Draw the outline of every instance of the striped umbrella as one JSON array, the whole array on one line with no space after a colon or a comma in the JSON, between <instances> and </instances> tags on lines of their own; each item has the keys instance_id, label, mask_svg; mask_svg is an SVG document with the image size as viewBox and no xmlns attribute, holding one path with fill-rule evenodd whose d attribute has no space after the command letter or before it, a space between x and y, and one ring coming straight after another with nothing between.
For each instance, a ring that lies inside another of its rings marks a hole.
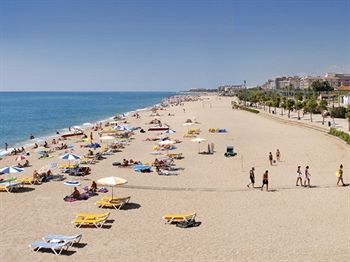
<instances>
[{"instance_id":1,"label":"striped umbrella","mask_svg":"<svg viewBox=\"0 0 350 262\"><path fill-rule=\"evenodd\" d=\"M24 169L13 166L11 167L5 167L0 169L0 173L3 174L9 174L22 172Z\"/></svg>"},{"instance_id":2,"label":"striped umbrella","mask_svg":"<svg viewBox=\"0 0 350 262\"><path fill-rule=\"evenodd\" d=\"M19 162L27 159L28 158L24 155L19 155L16 159L17 162Z\"/></svg>"},{"instance_id":3,"label":"striped umbrella","mask_svg":"<svg viewBox=\"0 0 350 262\"><path fill-rule=\"evenodd\" d=\"M59 157L62 159L67 160L79 160L81 157L78 155L70 153L67 153Z\"/></svg>"},{"instance_id":4,"label":"striped umbrella","mask_svg":"<svg viewBox=\"0 0 350 262\"><path fill-rule=\"evenodd\" d=\"M65 160L69 160L69 167L71 166L70 161L73 160L79 160L81 157L78 155L70 153L67 153L61 156L60 157L60 158Z\"/></svg>"},{"instance_id":5,"label":"striped umbrella","mask_svg":"<svg viewBox=\"0 0 350 262\"><path fill-rule=\"evenodd\" d=\"M11 167L5 167L0 169L0 174L10 174L22 172L24 169L13 166ZM16 178L12 179L15 180L16 180ZM9 180L11 179L9 178L8 178Z\"/></svg>"}]
</instances>

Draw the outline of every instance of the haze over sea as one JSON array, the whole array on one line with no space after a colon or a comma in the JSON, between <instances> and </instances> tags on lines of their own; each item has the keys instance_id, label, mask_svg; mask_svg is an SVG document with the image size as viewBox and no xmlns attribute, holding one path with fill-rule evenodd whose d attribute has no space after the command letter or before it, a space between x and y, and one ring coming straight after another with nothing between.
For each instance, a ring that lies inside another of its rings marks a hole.
<instances>
[{"instance_id":1,"label":"haze over sea","mask_svg":"<svg viewBox=\"0 0 350 262\"><path fill-rule=\"evenodd\" d=\"M11 146L18 146L28 142L31 133L37 138L49 136L55 134L56 130L61 131L71 126L79 126L86 122L93 123L114 116L114 115L148 107L160 102L163 98L175 95L175 92L0 92L0 148L4 147L6 141Z\"/></svg>"}]
</instances>

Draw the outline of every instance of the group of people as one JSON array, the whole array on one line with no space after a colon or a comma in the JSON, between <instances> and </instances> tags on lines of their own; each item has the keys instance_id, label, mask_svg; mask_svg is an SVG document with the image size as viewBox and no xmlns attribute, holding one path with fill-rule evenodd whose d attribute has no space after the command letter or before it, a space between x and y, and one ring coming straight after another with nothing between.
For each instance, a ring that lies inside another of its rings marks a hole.
<instances>
[{"instance_id":1,"label":"group of people","mask_svg":"<svg viewBox=\"0 0 350 262\"><path fill-rule=\"evenodd\" d=\"M273 158L272 152L269 152L269 157L268 155L269 162L271 166L276 162ZM279 149L277 149L276 152L276 158L279 163L281 160L281 153Z\"/></svg>"},{"instance_id":2,"label":"group of people","mask_svg":"<svg viewBox=\"0 0 350 262\"><path fill-rule=\"evenodd\" d=\"M20 148L15 148L11 151L10 155L15 155L23 153L25 153L25 148L23 147L18 147ZM6 150L7 152L7 149Z\"/></svg>"},{"instance_id":3,"label":"group of people","mask_svg":"<svg viewBox=\"0 0 350 262\"><path fill-rule=\"evenodd\" d=\"M46 172L40 173L36 170L34 170L33 175L33 179L40 182L47 182L52 175L53 175L51 170L49 170Z\"/></svg>"},{"instance_id":4,"label":"group of people","mask_svg":"<svg viewBox=\"0 0 350 262\"><path fill-rule=\"evenodd\" d=\"M302 172L301 167L302 166L298 166L297 169L296 174L297 178L296 182L296 186L302 186L310 188L311 187L310 180L311 174L309 170L309 166L306 166L304 172ZM337 186L345 186L348 185L344 183L343 176L344 172L343 170L343 166L342 163L336 173L337 179ZM253 188L255 188L255 169L256 168L252 167L249 172L250 182L247 186L248 188L252 185ZM263 175L261 190L263 190L265 186L267 191L268 191L268 183L269 185L268 178L268 174L269 174L268 170L266 170Z\"/></svg>"},{"instance_id":5,"label":"group of people","mask_svg":"<svg viewBox=\"0 0 350 262\"><path fill-rule=\"evenodd\" d=\"M74 186L74 189L72 193L69 197L73 198L78 200L81 199L81 195L82 195L76 186L75 188ZM87 193L96 193L97 191L97 185L95 181L92 181L92 183L90 187L88 188Z\"/></svg>"}]
</instances>

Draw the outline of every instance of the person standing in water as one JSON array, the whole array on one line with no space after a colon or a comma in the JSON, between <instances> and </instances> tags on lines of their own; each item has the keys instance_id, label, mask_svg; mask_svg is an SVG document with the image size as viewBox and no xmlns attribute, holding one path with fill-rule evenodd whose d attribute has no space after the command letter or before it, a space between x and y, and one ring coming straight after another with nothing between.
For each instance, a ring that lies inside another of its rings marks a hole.
<instances>
[{"instance_id":1,"label":"person standing in water","mask_svg":"<svg viewBox=\"0 0 350 262\"><path fill-rule=\"evenodd\" d=\"M265 184L266 186L266 191L268 191L268 171L267 169L263 175L263 177L261 190L262 192Z\"/></svg>"},{"instance_id":2,"label":"person standing in water","mask_svg":"<svg viewBox=\"0 0 350 262\"><path fill-rule=\"evenodd\" d=\"M310 184L310 178L311 174L309 172L309 166L306 166L304 175L305 175L304 185L306 188L306 186L310 188L311 187ZM306 184L307 182L307 186Z\"/></svg>"},{"instance_id":3,"label":"person standing in water","mask_svg":"<svg viewBox=\"0 0 350 262\"><path fill-rule=\"evenodd\" d=\"M302 175L301 166L298 166L296 174L297 175L296 186L299 186L298 182L300 181L300 186L301 186L303 185L302 180Z\"/></svg>"},{"instance_id":4,"label":"person standing in water","mask_svg":"<svg viewBox=\"0 0 350 262\"><path fill-rule=\"evenodd\" d=\"M340 167L336 173L336 175L338 178L337 182L337 186L339 186L339 182L341 182L343 187L344 186L345 186L343 179L343 166L341 163Z\"/></svg>"},{"instance_id":5,"label":"person standing in water","mask_svg":"<svg viewBox=\"0 0 350 262\"><path fill-rule=\"evenodd\" d=\"M247 186L249 189L250 185L252 185L254 189L255 178L255 174L254 173L255 169L256 168L252 167L249 173L250 175L250 181L251 181Z\"/></svg>"}]
</instances>

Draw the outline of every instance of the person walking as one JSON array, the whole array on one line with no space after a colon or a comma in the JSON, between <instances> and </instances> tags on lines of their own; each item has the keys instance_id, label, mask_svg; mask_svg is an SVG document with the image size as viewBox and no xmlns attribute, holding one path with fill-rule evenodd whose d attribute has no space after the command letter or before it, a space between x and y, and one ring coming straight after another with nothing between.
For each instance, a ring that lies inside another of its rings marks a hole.
<instances>
[{"instance_id":1,"label":"person walking","mask_svg":"<svg viewBox=\"0 0 350 262\"><path fill-rule=\"evenodd\" d=\"M338 178L337 182L337 186L339 186L339 182L341 182L343 187L344 186L345 186L343 179L343 166L341 163L340 167L336 173L336 175Z\"/></svg>"},{"instance_id":2,"label":"person walking","mask_svg":"<svg viewBox=\"0 0 350 262\"><path fill-rule=\"evenodd\" d=\"M302 180L302 175L301 166L298 166L296 174L297 175L296 186L299 186L298 182L300 181L300 186L301 186L303 185Z\"/></svg>"},{"instance_id":3,"label":"person walking","mask_svg":"<svg viewBox=\"0 0 350 262\"><path fill-rule=\"evenodd\" d=\"M311 188L309 187L311 187L310 184L310 177L311 175L309 171L309 166L306 166L304 176L305 176L304 185L305 188L307 183L307 187Z\"/></svg>"},{"instance_id":4,"label":"person walking","mask_svg":"<svg viewBox=\"0 0 350 262\"><path fill-rule=\"evenodd\" d=\"M269 160L271 167L273 164L273 156L271 152L269 152Z\"/></svg>"},{"instance_id":5,"label":"person walking","mask_svg":"<svg viewBox=\"0 0 350 262\"><path fill-rule=\"evenodd\" d=\"M279 149L277 149L276 153L276 157L277 161L280 161L281 154Z\"/></svg>"},{"instance_id":6,"label":"person walking","mask_svg":"<svg viewBox=\"0 0 350 262\"><path fill-rule=\"evenodd\" d=\"M266 186L266 191L268 191L268 171L267 169L263 175L263 177L261 190L262 192L265 184Z\"/></svg>"},{"instance_id":7,"label":"person walking","mask_svg":"<svg viewBox=\"0 0 350 262\"><path fill-rule=\"evenodd\" d=\"M250 181L251 181L247 186L249 189L250 185L252 185L254 189L255 178L255 174L254 173L255 169L256 168L252 167L249 173L250 177Z\"/></svg>"}]
</instances>

